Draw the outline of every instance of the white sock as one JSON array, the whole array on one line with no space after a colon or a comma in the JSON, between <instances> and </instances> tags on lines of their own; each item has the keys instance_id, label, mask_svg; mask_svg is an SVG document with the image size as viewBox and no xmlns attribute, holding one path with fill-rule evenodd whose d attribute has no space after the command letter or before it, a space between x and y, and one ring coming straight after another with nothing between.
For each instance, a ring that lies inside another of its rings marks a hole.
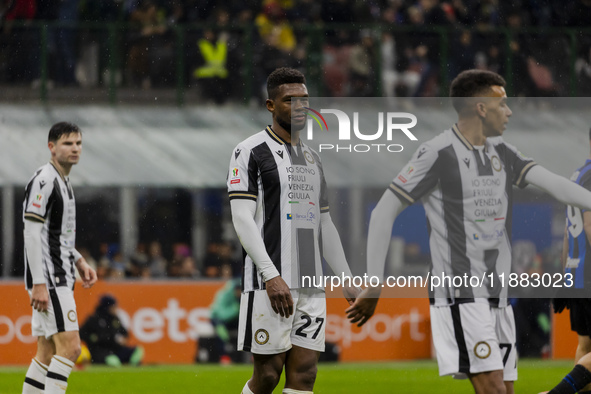
<instances>
[{"instance_id":1,"label":"white sock","mask_svg":"<svg viewBox=\"0 0 591 394\"><path fill-rule=\"evenodd\" d=\"M241 394L254 394L254 392L249 388L248 383L251 380L247 381L243 389L242 390Z\"/></svg>"},{"instance_id":2,"label":"white sock","mask_svg":"<svg viewBox=\"0 0 591 394\"><path fill-rule=\"evenodd\" d=\"M67 381L74 365L73 362L66 358L57 355L53 357L48 370L45 385L45 394L61 394L66 393L67 385Z\"/></svg>"},{"instance_id":3,"label":"white sock","mask_svg":"<svg viewBox=\"0 0 591 394\"><path fill-rule=\"evenodd\" d=\"M35 358L33 358L31 363L27 372L23 386L22 394L41 394L44 392L46 376L48 368L48 366L40 362Z\"/></svg>"},{"instance_id":4,"label":"white sock","mask_svg":"<svg viewBox=\"0 0 591 394\"><path fill-rule=\"evenodd\" d=\"M282 392L282 394L313 394L313 392L309 391L302 391L289 388L284 388Z\"/></svg>"}]
</instances>

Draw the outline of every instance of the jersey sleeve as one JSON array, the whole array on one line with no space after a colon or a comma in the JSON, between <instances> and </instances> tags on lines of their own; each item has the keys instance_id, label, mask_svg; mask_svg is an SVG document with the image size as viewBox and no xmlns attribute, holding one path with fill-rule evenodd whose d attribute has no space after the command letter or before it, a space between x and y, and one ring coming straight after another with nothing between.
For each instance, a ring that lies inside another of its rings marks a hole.
<instances>
[{"instance_id":1,"label":"jersey sleeve","mask_svg":"<svg viewBox=\"0 0 591 394\"><path fill-rule=\"evenodd\" d=\"M41 222L45 222L47 216L50 197L53 191L53 181L46 177L39 176L34 178L28 186L27 200L25 206L24 218L30 220Z\"/></svg>"},{"instance_id":2,"label":"jersey sleeve","mask_svg":"<svg viewBox=\"0 0 591 394\"><path fill-rule=\"evenodd\" d=\"M408 162L393 180L388 189L393 192L401 201L411 204L420 199L433 189L437 184L439 180L439 175L436 164L439 156L437 151L424 142L413 155L412 159Z\"/></svg>"},{"instance_id":3,"label":"jersey sleeve","mask_svg":"<svg viewBox=\"0 0 591 394\"><path fill-rule=\"evenodd\" d=\"M509 167L512 178L512 184L520 188L523 188L527 186L525 179L526 174L537 164L532 158L529 158L524 155L515 147L503 141L501 144L496 146L497 151L503 151L501 153L504 157L504 163L506 167Z\"/></svg>"},{"instance_id":4,"label":"jersey sleeve","mask_svg":"<svg viewBox=\"0 0 591 394\"><path fill-rule=\"evenodd\" d=\"M227 180L228 191L230 200L235 199L248 199L256 201L258 194L258 165L255 157L251 150L239 145L232 152Z\"/></svg>"}]
</instances>

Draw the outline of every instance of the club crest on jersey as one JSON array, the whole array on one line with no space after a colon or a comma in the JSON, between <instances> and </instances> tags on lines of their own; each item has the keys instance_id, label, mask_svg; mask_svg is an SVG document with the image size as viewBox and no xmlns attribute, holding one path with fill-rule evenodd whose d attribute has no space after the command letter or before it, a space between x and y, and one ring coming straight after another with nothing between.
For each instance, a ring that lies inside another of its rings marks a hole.
<instances>
[{"instance_id":1,"label":"club crest on jersey","mask_svg":"<svg viewBox=\"0 0 591 394\"><path fill-rule=\"evenodd\" d=\"M73 310L69 310L67 314L68 319L72 322L76 322L76 312Z\"/></svg>"},{"instance_id":2,"label":"club crest on jersey","mask_svg":"<svg viewBox=\"0 0 591 394\"><path fill-rule=\"evenodd\" d=\"M499 158L496 155L491 157L491 163L492 167L495 171L500 172L502 168L502 166Z\"/></svg>"},{"instance_id":3,"label":"club crest on jersey","mask_svg":"<svg viewBox=\"0 0 591 394\"><path fill-rule=\"evenodd\" d=\"M474 353L477 357L481 359L485 359L489 357L491 353L491 349L490 345L486 342L484 341L480 341L475 345L474 349Z\"/></svg>"},{"instance_id":4,"label":"club crest on jersey","mask_svg":"<svg viewBox=\"0 0 591 394\"><path fill-rule=\"evenodd\" d=\"M314 156L313 158L312 154L307 151L304 151L303 153L305 158L308 163L313 164L315 163Z\"/></svg>"},{"instance_id":5,"label":"club crest on jersey","mask_svg":"<svg viewBox=\"0 0 591 394\"><path fill-rule=\"evenodd\" d=\"M263 329L258 329L255 333L255 338L254 338L257 344L262 345L266 344L269 340L269 334L267 330Z\"/></svg>"}]
</instances>

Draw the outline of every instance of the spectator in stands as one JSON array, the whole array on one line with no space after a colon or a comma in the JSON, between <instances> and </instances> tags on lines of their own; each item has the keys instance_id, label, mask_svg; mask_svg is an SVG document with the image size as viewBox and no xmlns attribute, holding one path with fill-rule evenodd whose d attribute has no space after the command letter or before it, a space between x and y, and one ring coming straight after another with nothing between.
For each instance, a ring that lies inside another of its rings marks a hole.
<instances>
[{"instance_id":1,"label":"spectator in stands","mask_svg":"<svg viewBox=\"0 0 591 394\"><path fill-rule=\"evenodd\" d=\"M193 73L193 77L196 78L201 88L201 95L208 100L212 100L217 104L223 104L228 97L229 88L227 63L228 59L228 43L229 33L225 32L215 32L211 29L206 29L202 38L197 42L198 52L201 58L200 65L196 67Z\"/></svg>"},{"instance_id":2,"label":"spectator in stands","mask_svg":"<svg viewBox=\"0 0 591 394\"><path fill-rule=\"evenodd\" d=\"M11 6L6 11L0 36L0 71L6 76L1 79L5 79L10 82L30 82L38 75L39 49L39 43L37 33L30 26L20 27L14 25L20 22L33 20L37 11L37 4L36 0L14 0Z\"/></svg>"},{"instance_id":3,"label":"spectator in stands","mask_svg":"<svg viewBox=\"0 0 591 394\"><path fill-rule=\"evenodd\" d=\"M71 26L59 26L55 31L53 36L55 40L55 79L58 84L65 86L72 86L77 85L75 74L75 69L77 60L76 47L76 40L78 36L76 28ZM78 0L61 0L58 6L57 13L57 20L66 23L75 23L78 19Z\"/></svg>"},{"instance_id":4,"label":"spectator in stands","mask_svg":"<svg viewBox=\"0 0 591 394\"><path fill-rule=\"evenodd\" d=\"M579 95L586 96L591 95L591 46L585 46L586 49L582 51L582 53L577 59L575 63L575 68L578 81L578 91Z\"/></svg>"},{"instance_id":5,"label":"spectator in stands","mask_svg":"<svg viewBox=\"0 0 591 394\"><path fill-rule=\"evenodd\" d=\"M374 95L376 82L375 75L375 65L376 54L374 46L374 41L370 30L362 30L360 34L360 41L351 48L349 59L349 68L351 88L349 95L353 97L368 97Z\"/></svg>"},{"instance_id":6,"label":"spectator in stands","mask_svg":"<svg viewBox=\"0 0 591 394\"><path fill-rule=\"evenodd\" d=\"M132 10L130 14L130 22L138 27L132 33L130 37L131 46L129 50L128 61L129 80L134 85L139 85L145 89L150 88L152 84L150 72L150 52L156 39L164 34L167 30L165 15L154 0L141 0L138 7Z\"/></svg>"},{"instance_id":7,"label":"spectator in stands","mask_svg":"<svg viewBox=\"0 0 591 394\"><path fill-rule=\"evenodd\" d=\"M148 264L148 256L146 252L146 245L141 242L136 245L136 249L134 253L130 258L130 260L128 276L133 277L150 277L150 270Z\"/></svg>"},{"instance_id":8,"label":"spectator in stands","mask_svg":"<svg viewBox=\"0 0 591 394\"><path fill-rule=\"evenodd\" d=\"M117 301L112 295L103 295L100 300L96 308L95 313L88 318L80 329L80 337L86 344L91 354L91 359L92 363L101 364L105 364L112 367L121 367L122 364L128 364L136 366L140 364L144 355L144 349L140 346L129 346L128 341L129 336L128 332L117 315Z\"/></svg>"},{"instance_id":9,"label":"spectator in stands","mask_svg":"<svg viewBox=\"0 0 591 394\"><path fill-rule=\"evenodd\" d=\"M231 276L238 275L241 268L239 263L235 261L233 257L234 249L231 243L226 241L221 242L215 242L208 245L207 252L204 261L204 275L207 277L216 278L222 276L226 277Z\"/></svg>"},{"instance_id":10,"label":"spectator in stands","mask_svg":"<svg viewBox=\"0 0 591 394\"><path fill-rule=\"evenodd\" d=\"M291 25L287 19L285 12L279 4L275 1L269 1L263 8L262 12L256 17L255 22L260 36L265 44L286 54L292 53L296 46L296 39Z\"/></svg>"},{"instance_id":11,"label":"spectator in stands","mask_svg":"<svg viewBox=\"0 0 591 394\"><path fill-rule=\"evenodd\" d=\"M148 255L148 262L147 264L150 271L152 277L156 277L157 278L166 276L166 272L168 264L166 260L162 255L162 248L160 242L156 241L152 241L149 246Z\"/></svg>"},{"instance_id":12,"label":"spectator in stands","mask_svg":"<svg viewBox=\"0 0 591 394\"><path fill-rule=\"evenodd\" d=\"M457 35L451 45L450 68L450 72L449 79L452 80L462 71L474 68L477 48L473 40L472 32L466 29L460 32L458 37Z\"/></svg>"},{"instance_id":13,"label":"spectator in stands","mask_svg":"<svg viewBox=\"0 0 591 394\"><path fill-rule=\"evenodd\" d=\"M126 257L122 253L118 246L113 252L113 256L110 265L109 270L109 274L108 278L114 280L122 279L126 277L129 271L130 264Z\"/></svg>"}]
</instances>

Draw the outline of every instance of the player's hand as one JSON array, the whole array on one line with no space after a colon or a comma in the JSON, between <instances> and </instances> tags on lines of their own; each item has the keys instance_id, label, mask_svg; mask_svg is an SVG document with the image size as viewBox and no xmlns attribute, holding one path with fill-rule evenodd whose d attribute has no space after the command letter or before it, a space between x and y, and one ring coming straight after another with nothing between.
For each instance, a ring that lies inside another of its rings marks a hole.
<instances>
[{"instance_id":1,"label":"player's hand","mask_svg":"<svg viewBox=\"0 0 591 394\"><path fill-rule=\"evenodd\" d=\"M360 327L365 324L374 313L381 291L381 287L368 287L359 294L352 306L345 311L347 313L347 317L353 325L355 322Z\"/></svg>"},{"instance_id":2,"label":"player's hand","mask_svg":"<svg viewBox=\"0 0 591 394\"><path fill-rule=\"evenodd\" d=\"M32 289L31 300L30 305L36 310L40 312L45 312L48 308L49 296L46 284L34 284Z\"/></svg>"},{"instance_id":3,"label":"player's hand","mask_svg":"<svg viewBox=\"0 0 591 394\"><path fill-rule=\"evenodd\" d=\"M97 275L95 270L89 265L83 257L76 262L76 267L79 273L83 283L83 287L88 289L92 287L96 283L97 279Z\"/></svg>"},{"instance_id":4,"label":"player's hand","mask_svg":"<svg viewBox=\"0 0 591 394\"><path fill-rule=\"evenodd\" d=\"M266 282L266 290L271 303L271 305L275 313L278 313L282 317L290 317L293 313L293 301L290 290L286 283L280 275L271 279Z\"/></svg>"},{"instance_id":5,"label":"player's hand","mask_svg":"<svg viewBox=\"0 0 591 394\"><path fill-rule=\"evenodd\" d=\"M356 299L362 291L362 289L358 287L354 286L355 287L344 286L343 289L343 293L346 299L350 306L352 306L356 300Z\"/></svg>"}]
</instances>

